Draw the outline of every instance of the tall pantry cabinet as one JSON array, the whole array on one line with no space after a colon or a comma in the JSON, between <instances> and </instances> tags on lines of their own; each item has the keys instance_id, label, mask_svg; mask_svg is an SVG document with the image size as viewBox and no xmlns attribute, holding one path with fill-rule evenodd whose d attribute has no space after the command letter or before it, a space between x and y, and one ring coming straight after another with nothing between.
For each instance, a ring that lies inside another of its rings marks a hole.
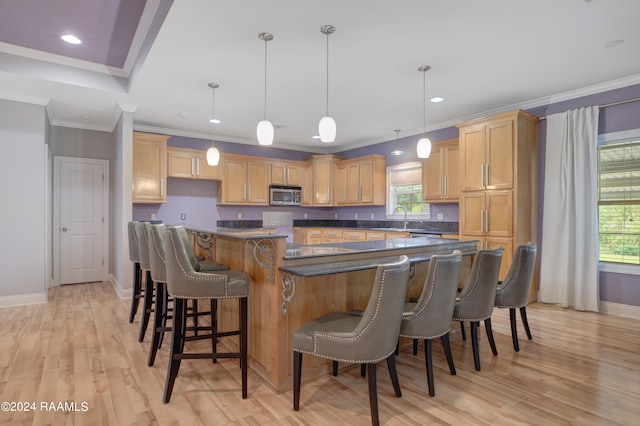
<instances>
[{"instance_id":1,"label":"tall pantry cabinet","mask_svg":"<svg viewBox=\"0 0 640 426\"><path fill-rule=\"evenodd\" d=\"M500 280L504 278L510 266L515 246L532 241L537 243L537 228L538 204L537 200L538 140L537 126L539 118L521 110L515 110L490 117L459 124L459 151L460 171L459 229L461 240L480 240L479 248L489 248L500 247L504 248L500 274ZM534 278L532 293L534 300L537 286Z\"/></svg>"}]
</instances>

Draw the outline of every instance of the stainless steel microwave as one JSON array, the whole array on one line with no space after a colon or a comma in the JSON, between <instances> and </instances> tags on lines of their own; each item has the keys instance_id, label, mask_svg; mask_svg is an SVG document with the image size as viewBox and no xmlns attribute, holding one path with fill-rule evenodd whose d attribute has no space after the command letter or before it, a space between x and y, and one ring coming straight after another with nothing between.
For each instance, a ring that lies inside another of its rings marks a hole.
<instances>
[{"instance_id":1,"label":"stainless steel microwave","mask_svg":"<svg viewBox=\"0 0 640 426\"><path fill-rule=\"evenodd\" d=\"M302 197L302 188L298 186L270 185L270 205L300 205Z\"/></svg>"}]
</instances>

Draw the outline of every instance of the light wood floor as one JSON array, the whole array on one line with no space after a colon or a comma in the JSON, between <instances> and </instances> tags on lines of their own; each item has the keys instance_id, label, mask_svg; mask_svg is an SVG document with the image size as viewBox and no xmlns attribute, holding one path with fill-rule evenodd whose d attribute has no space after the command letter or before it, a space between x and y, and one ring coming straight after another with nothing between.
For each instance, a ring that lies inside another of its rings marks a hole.
<instances>
[{"instance_id":1,"label":"light wood floor","mask_svg":"<svg viewBox=\"0 0 640 426\"><path fill-rule=\"evenodd\" d=\"M330 376L302 385L300 412L292 411L292 392L276 394L249 372L249 399L241 400L238 360L224 360L215 365L205 360L183 361L170 404L161 403L168 356L168 339L159 354L154 367L146 367L149 337L142 343L137 342L139 314L133 324L128 324L129 300L118 300L109 283L64 286L50 290L48 304L0 309L0 401L36 402L37 410L28 412L0 412L0 424L72 425L123 425L146 424L177 425L219 425L228 424L261 425L301 424L314 425L370 425L367 381L359 376L359 368L348 369L335 378ZM499 356L492 357L483 328L480 341L482 372L474 371L470 342L462 342L457 325L451 337L453 355L458 375L449 375L439 342L434 343L435 399L427 395L422 347L416 358L405 348L397 359L398 370L403 398L394 397L385 363L379 364L378 385L381 423L391 425L451 424L456 425L508 425L521 424L550 425L640 425L640 321L599 314L578 312L545 305L532 305L527 309L534 339L520 338L521 352L515 353L512 348L507 311L495 309L493 317L494 330ZM76 402L79 410L87 403L88 410L68 413L40 411L40 403L65 402Z\"/></svg>"}]
</instances>

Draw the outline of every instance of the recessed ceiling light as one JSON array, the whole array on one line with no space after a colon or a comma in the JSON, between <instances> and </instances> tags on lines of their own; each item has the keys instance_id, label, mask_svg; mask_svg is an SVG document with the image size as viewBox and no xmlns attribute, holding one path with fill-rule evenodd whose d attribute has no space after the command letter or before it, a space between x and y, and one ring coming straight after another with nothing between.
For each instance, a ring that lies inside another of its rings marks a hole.
<instances>
[{"instance_id":1,"label":"recessed ceiling light","mask_svg":"<svg viewBox=\"0 0 640 426\"><path fill-rule=\"evenodd\" d=\"M215 124L219 124L222 122L218 119L210 119L209 122Z\"/></svg>"},{"instance_id":2,"label":"recessed ceiling light","mask_svg":"<svg viewBox=\"0 0 640 426\"><path fill-rule=\"evenodd\" d=\"M437 96L432 98L429 100L433 103L438 103L444 101L444 98Z\"/></svg>"},{"instance_id":3,"label":"recessed ceiling light","mask_svg":"<svg viewBox=\"0 0 640 426\"><path fill-rule=\"evenodd\" d=\"M406 154L406 152L401 150L395 150L390 152L390 154L393 156L401 156Z\"/></svg>"},{"instance_id":4,"label":"recessed ceiling light","mask_svg":"<svg viewBox=\"0 0 640 426\"><path fill-rule=\"evenodd\" d=\"M613 40L605 44L605 47L609 48L619 46L623 44L624 42L625 41L621 40L617 39L619 40Z\"/></svg>"},{"instance_id":5,"label":"recessed ceiling light","mask_svg":"<svg viewBox=\"0 0 640 426\"><path fill-rule=\"evenodd\" d=\"M80 39L75 36L70 34L66 34L61 36L61 39L68 43L73 44L81 44L82 42Z\"/></svg>"}]
</instances>

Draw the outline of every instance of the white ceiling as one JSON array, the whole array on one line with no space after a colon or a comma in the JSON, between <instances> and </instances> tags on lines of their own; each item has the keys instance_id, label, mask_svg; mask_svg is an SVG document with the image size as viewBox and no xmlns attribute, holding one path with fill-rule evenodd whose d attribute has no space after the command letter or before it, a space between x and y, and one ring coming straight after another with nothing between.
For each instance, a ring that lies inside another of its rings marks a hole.
<instances>
[{"instance_id":1,"label":"white ceiling","mask_svg":"<svg viewBox=\"0 0 640 426\"><path fill-rule=\"evenodd\" d=\"M640 1L636 0L483 0L438 1L434 0L329 0L321 1L281 0L259 1L174 0L148 0L132 52L136 53L121 70L0 43L0 98L46 103L51 123L57 125L112 131L117 120L118 106L134 110L135 129L206 138L210 136L211 92L206 83L215 82L221 86L216 91L216 116L223 122L214 128L216 139L257 145L254 126L263 118L264 92L264 42L257 37L260 32L271 32L275 39L268 44L268 85L267 118L277 125L274 146L305 151L334 152L395 139L394 129L401 129L400 138L420 133L423 127L422 74L417 69L421 64L433 67L427 74L427 97L442 96L445 102L426 105L427 131L447 127L460 121L516 107L530 108L582 95L640 83ZM332 145L311 138L325 109L326 71L326 36L319 31L323 24L335 25L336 31L330 38L330 88L329 111L338 124L338 137ZM172 5L162 24L163 6ZM620 46L606 47L613 40L624 40ZM161 23L161 27L153 42L154 26ZM2 6L5 19L11 10Z\"/></svg>"}]
</instances>

